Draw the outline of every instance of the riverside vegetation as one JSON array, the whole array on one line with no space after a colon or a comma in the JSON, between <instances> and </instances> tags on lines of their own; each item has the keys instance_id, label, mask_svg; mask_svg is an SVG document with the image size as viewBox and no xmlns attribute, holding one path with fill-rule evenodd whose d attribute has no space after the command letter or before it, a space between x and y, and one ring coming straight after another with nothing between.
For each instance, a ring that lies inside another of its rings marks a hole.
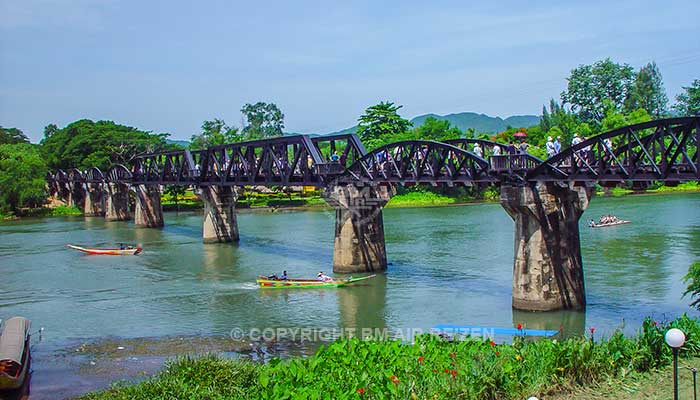
<instances>
[{"instance_id":1,"label":"riverside vegetation","mask_svg":"<svg viewBox=\"0 0 700 400\"><path fill-rule=\"evenodd\" d=\"M489 340L472 339L451 341L432 335L418 336L412 344L389 340L342 339L319 349L311 358L275 359L265 364L238 359L226 359L211 355L199 358L185 357L170 361L158 375L135 385L117 383L107 390L82 396L82 400L178 398L239 399L444 399L453 398L476 399L516 399L565 393L612 379L625 379L662 368L671 362L671 351L664 341L664 332L673 327L683 330L688 338L680 351L680 357L700 357L700 321L684 316L669 322L646 319L636 337L628 338L618 331L608 338L595 338L595 329L590 327L590 334L585 337L531 340L516 336L512 344L497 344Z\"/></svg>"}]
</instances>

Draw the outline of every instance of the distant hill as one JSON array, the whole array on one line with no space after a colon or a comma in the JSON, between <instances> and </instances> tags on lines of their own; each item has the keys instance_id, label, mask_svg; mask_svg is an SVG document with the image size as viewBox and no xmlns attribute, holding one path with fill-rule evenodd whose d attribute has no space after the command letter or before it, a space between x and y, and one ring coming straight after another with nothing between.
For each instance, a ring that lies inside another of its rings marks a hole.
<instances>
[{"instance_id":1,"label":"distant hill","mask_svg":"<svg viewBox=\"0 0 700 400\"><path fill-rule=\"evenodd\" d=\"M186 140L178 140L168 139L166 138L165 140L167 144L176 144L182 146L186 148L190 145L190 142Z\"/></svg>"},{"instance_id":2,"label":"distant hill","mask_svg":"<svg viewBox=\"0 0 700 400\"><path fill-rule=\"evenodd\" d=\"M478 133L494 133L506 130L508 126L515 127L527 127L537 125L540 120L540 116L531 115L511 116L504 119L497 117L493 117L483 114L479 114L471 112L461 112L463 113L450 114L446 115L428 114L418 116L411 119L414 127L422 125L429 116L439 120L446 120L463 131L472 128ZM357 129L357 125L337 132L328 133L328 135L354 133Z\"/></svg>"}]
</instances>

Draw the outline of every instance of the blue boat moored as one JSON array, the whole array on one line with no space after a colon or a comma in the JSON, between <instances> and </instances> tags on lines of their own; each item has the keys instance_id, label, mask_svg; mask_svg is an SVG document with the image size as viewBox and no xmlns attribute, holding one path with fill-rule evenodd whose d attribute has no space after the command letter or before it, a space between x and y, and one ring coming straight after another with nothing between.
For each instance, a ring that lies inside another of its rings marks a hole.
<instances>
[{"instance_id":1,"label":"blue boat moored","mask_svg":"<svg viewBox=\"0 0 700 400\"><path fill-rule=\"evenodd\" d=\"M552 337L560 332L556 330L521 329L513 328L485 327L477 326L465 326L442 324L434 326L431 330L438 333L471 336L483 336L488 335L492 336L497 335L524 336L529 336Z\"/></svg>"}]
</instances>

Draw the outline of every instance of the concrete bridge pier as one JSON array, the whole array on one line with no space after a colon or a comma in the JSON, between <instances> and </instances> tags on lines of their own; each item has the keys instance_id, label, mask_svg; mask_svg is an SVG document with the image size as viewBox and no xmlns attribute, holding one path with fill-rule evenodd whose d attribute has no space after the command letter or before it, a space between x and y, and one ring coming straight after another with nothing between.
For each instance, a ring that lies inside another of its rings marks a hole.
<instances>
[{"instance_id":1,"label":"concrete bridge pier","mask_svg":"<svg viewBox=\"0 0 700 400\"><path fill-rule=\"evenodd\" d=\"M515 222L515 243L513 277L512 307L516 309L532 311L547 311L561 309L584 309L586 304L583 269L580 247L579 228L578 221L588 205L593 189L586 187L562 186L552 183L539 182L529 186L501 186L501 204Z\"/></svg>"},{"instance_id":2,"label":"concrete bridge pier","mask_svg":"<svg viewBox=\"0 0 700 400\"><path fill-rule=\"evenodd\" d=\"M69 184L68 198L67 205L70 206L74 206L83 210L86 196L86 190L82 182L73 182Z\"/></svg>"},{"instance_id":3,"label":"concrete bridge pier","mask_svg":"<svg viewBox=\"0 0 700 400\"><path fill-rule=\"evenodd\" d=\"M131 216L129 210L129 187L127 184L110 182L106 184L105 215L105 219L108 221L123 221L130 220Z\"/></svg>"},{"instance_id":4,"label":"concrete bridge pier","mask_svg":"<svg viewBox=\"0 0 700 400\"><path fill-rule=\"evenodd\" d=\"M324 200L336 210L335 234L333 264L333 271L337 273L348 273L382 271L386 270L387 264L382 209L395 193L395 188L389 185L371 186L358 186L350 184L330 187L324 192Z\"/></svg>"},{"instance_id":5,"label":"concrete bridge pier","mask_svg":"<svg viewBox=\"0 0 700 400\"><path fill-rule=\"evenodd\" d=\"M99 184L92 184L88 183L87 185L84 206L84 216L90 217L97 216L102 216L105 214L104 199L105 197L103 187Z\"/></svg>"},{"instance_id":6,"label":"concrete bridge pier","mask_svg":"<svg viewBox=\"0 0 700 400\"><path fill-rule=\"evenodd\" d=\"M235 187L223 186L205 186L200 188L200 196L204 204L203 239L203 243L214 243L235 242L239 242L239 234L235 209L235 205L238 195Z\"/></svg>"},{"instance_id":7,"label":"concrete bridge pier","mask_svg":"<svg viewBox=\"0 0 700 400\"><path fill-rule=\"evenodd\" d=\"M135 227L159 228L164 226L164 222L163 211L161 203L161 189L159 185L149 185L139 184L134 187L136 195L134 223Z\"/></svg>"}]
</instances>

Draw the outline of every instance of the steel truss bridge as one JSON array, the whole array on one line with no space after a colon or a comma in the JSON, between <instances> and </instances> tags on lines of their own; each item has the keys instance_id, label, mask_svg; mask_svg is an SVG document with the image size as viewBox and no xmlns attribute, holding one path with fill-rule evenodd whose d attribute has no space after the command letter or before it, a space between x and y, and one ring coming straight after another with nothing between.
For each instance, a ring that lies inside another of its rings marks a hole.
<instances>
[{"instance_id":1,"label":"steel truss bridge","mask_svg":"<svg viewBox=\"0 0 700 400\"><path fill-rule=\"evenodd\" d=\"M324 187L335 184L390 184L475 185L508 183L549 182L599 183L605 186L612 186L625 182L643 182L660 181L670 185L684 181L700 179L700 156L697 149L700 139L700 116L657 120L624 127L598 135L569 148L549 159L542 160L527 154L505 154L507 145L476 139L459 139L442 142L415 140L392 143L367 153L358 137L352 134L316 137L302 135L228 144L201 150L184 150L140 155L129 165L113 165L106 173L95 167L82 171L74 168L47 175L47 180L52 193L59 193L69 185L115 183L154 185L235 186L257 185L270 186L287 186L298 185ZM483 150L483 156L474 155L473 146L478 143ZM493 148L501 146L501 155L493 155ZM337 153L337 161L330 161L333 153Z\"/></svg>"}]
</instances>

